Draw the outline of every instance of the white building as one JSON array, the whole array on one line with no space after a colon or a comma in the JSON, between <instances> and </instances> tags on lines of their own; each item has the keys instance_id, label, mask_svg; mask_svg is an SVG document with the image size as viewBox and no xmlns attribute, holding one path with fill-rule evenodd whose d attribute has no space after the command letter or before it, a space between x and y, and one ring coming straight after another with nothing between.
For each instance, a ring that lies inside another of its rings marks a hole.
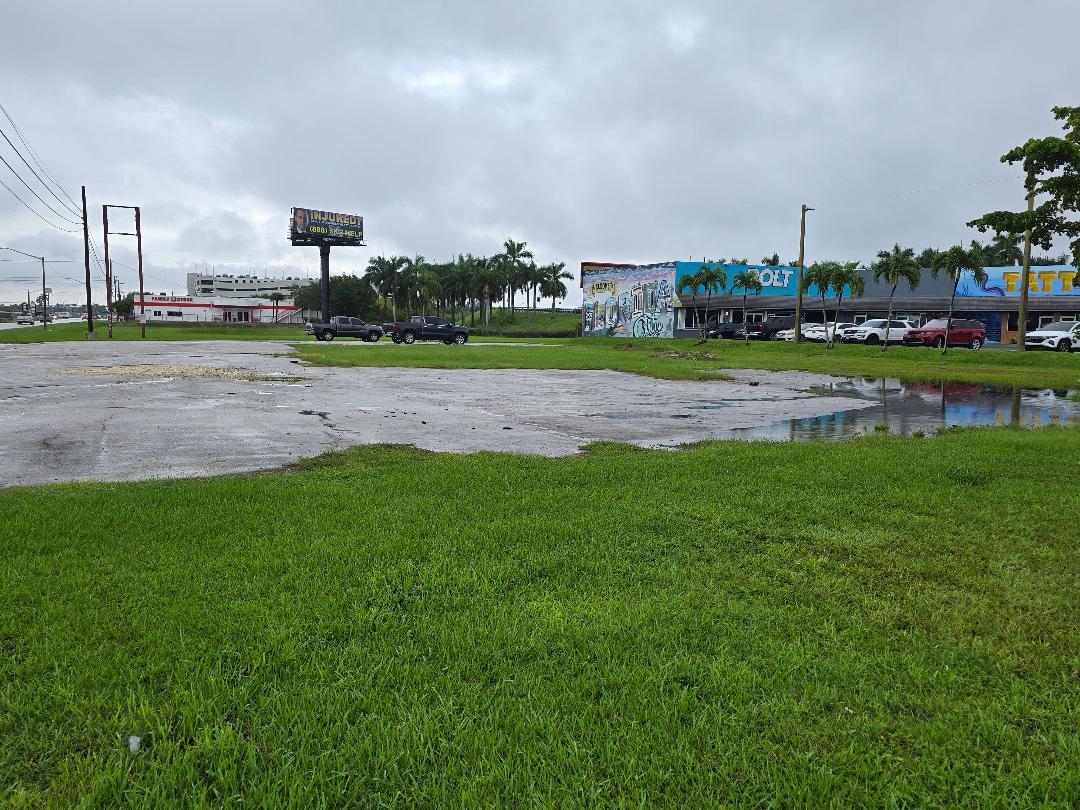
<instances>
[{"instance_id":1,"label":"white building","mask_svg":"<svg viewBox=\"0 0 1080 810\"><path fill-rule=\"evenodd\" d=\"M291 291L294 286L314 283L310 278L290 277L282 279L240 275L241 276L187 273L187 291L189 296L246 297L259 297L278 292L291 297Z\"/></svg>"},{"instance_id":2,"label":"white building","mask_svg":"<svg viewBox=\"0 0 1080 810\"><path fill-rule=\"evenodd\" d=\"M158 295L147 293L144 299L147 322L200 323L250 323L303 325L304 321L302 310L296 306L291 298L277 303L264 299L250 298ZM142 310L138 292L134 296L134 316L138 318Z\"/></svg>"}]
</instances>

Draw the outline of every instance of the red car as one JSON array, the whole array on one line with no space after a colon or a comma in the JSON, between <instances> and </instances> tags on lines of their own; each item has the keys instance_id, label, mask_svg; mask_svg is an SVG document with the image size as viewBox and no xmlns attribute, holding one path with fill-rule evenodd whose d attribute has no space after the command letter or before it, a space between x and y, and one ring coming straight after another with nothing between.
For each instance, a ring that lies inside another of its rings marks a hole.
<instances>
[{"instance_id":1,"label":"red car","mask_svg":"<svg viewBox=\"0 0 1080 810\"><path fill-rule=\"evenodd\" d=\"M978 321L954 318L949 332L948 341L949 346L962 346L977 350L984 345L986 337L986 329L984 324ZM921 327L908 331L903 340L904 345L915 346L931 346L939 348L945 347L947 319L937 319L928 322Z\"/></svg>"}]
</instances>

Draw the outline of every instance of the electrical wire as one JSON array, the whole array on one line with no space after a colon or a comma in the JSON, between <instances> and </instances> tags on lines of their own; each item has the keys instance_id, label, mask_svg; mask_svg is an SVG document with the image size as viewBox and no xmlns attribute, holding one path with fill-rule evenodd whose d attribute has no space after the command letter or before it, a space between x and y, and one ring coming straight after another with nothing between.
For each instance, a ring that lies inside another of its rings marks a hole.
<instances>
[{"instance_id":1,"label":"electrical wire","mask_svg":"<svg viewBox=\"0 0 1080 810\"><path fill-rule=\"evenodd\" d=\"M0 110L7 119L16 133L19 139L31 156L35 163L45 176L52 182L55 187L61 191L77 212L77 216L81 216L81 207L55 179L42 162L32 147L28 142L20 129L8 111L0 103Z\"/></svg>"},{"instance_id":2,"label":"electrical wire","mask_svg":"<svg viewBox=\"0 0 1080 810\"><path fill-rule=\"evenodd\" d=\"M1 128L0 134L9 145L15 153L31 172L38 181L65 210L77 217L81 217L81 211L77 211L71 208L69 204L59 197L49 186L34 169L19 150L11 141Z\"/></svg>"},{"instance_id":3,"label":"electrical wire","mask_svg":"<svg viewBox=\"0 0 1080 810\"><path fill-rule=\"evenodd\" d=\"M0 156L0 160L38 200L63 221L70 224L81 225L81 221L77 221L69 219L55 209L40 196L11 165L6 160L3 156Z\"/></svg>"},{"instance_id":4,"label":"electrical wire","mask_svg":"<svg viewBox=\"0 0 1080 810\"><path fill-rule=\"evenodd\" d=\"M962 183L904 191L846 199L818 203L814 205L821 206L837 205L867 201L917 194L956 189L988 184L1024 179L1024 175L1020 175Z\"/></svg>"},{"instance_id":5,"label":"electrical wire","mask_svg":"<svg viewBox=\"0 0 1080 810\"><path fill-rule=\"evenodd\" d=\"M50 221L35 210L13 190L7 184L0 180L0 185L15 197L25 208L47 224L55 228L59 231L65 233L77 233L79 229L66 229L61 227Z\"/></svg>"}]
</instances>

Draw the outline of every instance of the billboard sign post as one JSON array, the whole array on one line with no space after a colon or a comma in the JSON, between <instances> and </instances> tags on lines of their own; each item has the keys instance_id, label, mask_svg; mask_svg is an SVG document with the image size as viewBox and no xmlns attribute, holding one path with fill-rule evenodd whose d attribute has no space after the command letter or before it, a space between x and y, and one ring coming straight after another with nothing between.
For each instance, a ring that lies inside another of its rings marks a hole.
<instances>
[{"instance_id":1,"label":"billboard sign post","mask_svg":"<svg viewBox=\"0 0 1080 810\"><path fill-rule=\"evenodd\" d=\"M291 213L289 236L292 246L318 246L320 251L321 291L322 317L325 323L330 318L329 295L329 255L331 246L364 246L364 223L362 215L344 214L308 208L294 207Z\"/></svg>"}]
</instances>

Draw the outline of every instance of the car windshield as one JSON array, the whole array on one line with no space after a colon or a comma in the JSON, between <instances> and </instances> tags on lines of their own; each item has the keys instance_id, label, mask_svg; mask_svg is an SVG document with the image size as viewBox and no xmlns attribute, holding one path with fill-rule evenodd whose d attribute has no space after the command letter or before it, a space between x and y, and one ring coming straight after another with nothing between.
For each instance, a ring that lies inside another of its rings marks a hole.
<instances>
[{"instance_id":1,"label":"car windshield","mask_svg":"<svg viewBox=\"0 0 1080 810\"><path fill-rule=\"evenodd\" d=\"M947 319L935 319L937 320L932 320L926 323L922 328L927 329L942 329L946 328L947 324Z\"/></svg>"},{"instance_id":2,"label":"car windshield","mask_svg":"<svg viewBox=\"0 0 1080 810\"><path fill-rule=\"evenodd\" d=\"M1059 332L1069 331L1078 324L1074 321L1062 321L1048 324L1044 326L1040 327L1040 331Z\"/></svg>"}]
</instances>

